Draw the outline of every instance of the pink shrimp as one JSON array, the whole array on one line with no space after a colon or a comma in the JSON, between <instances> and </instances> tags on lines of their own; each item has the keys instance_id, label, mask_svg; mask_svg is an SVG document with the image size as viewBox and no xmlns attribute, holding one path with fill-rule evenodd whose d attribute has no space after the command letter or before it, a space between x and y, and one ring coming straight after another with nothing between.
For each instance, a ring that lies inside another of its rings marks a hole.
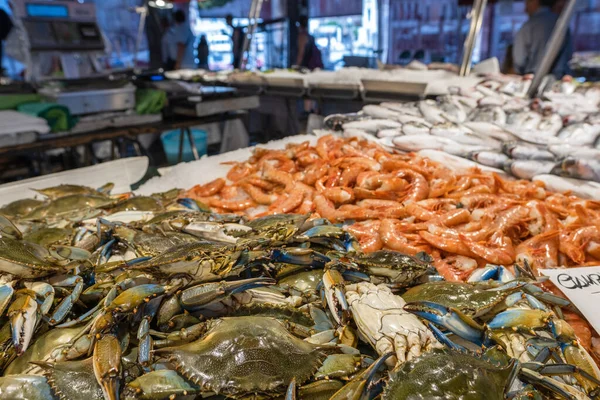
<instances>
[{"instance_id":1,"label":"pink shrimp","mask_svg":"<svg viewBox=\"0 0 600 400\"><path fill-rule=\"evenodd\" d=\"M203 185L197 185L192 188L186 192L186 196L192 195L190 196L205 197L214 196L222 190L226 183L225 179L219 178L214 180Z\"/></svg>"},{"instance_id":2,"label":"pink shrimp","mask_svg":"<svg viewBox=\"0 0 600 400\"><path fill-rule=\"evenodd\" d=\"M478 265L477 261L472 258L458 255L444 257L443 259L436 250L432 255L434 259L434 263L433 264L437 271L445 280L453 282L464 282L477 267Z\"/></svg>"},{"instance_id":3,"label":"pink shrimp","mask_svg":"<svg viewBox=\"0 0 600 400\"><path fill-rule=\"evenodd\" d=\"M419 234L424 240L434 247L447 252L468 257L473 257L473 253L465 243L465 241L460 239L442 236L435 235L427 231L420 231Z\"/></svg>"},{"instance_id":4,"label":"pink shrimp","mask_svg":"<svg viewBox=\"0 0 600 400\"><path fill-rule=\"evenodd\" d=\"M425 177L421 174L412 170L408 170L399 170L395 172L395 175L408 181L410 184L408 192L404 200L405 203L419 201L427 198L429 193L429 185Z\"/></svg>"},{"instance_id":5,"label":"pink shrimp","mask_svg":"<svg viewBox=\"0 0 600 400\"><path fill-rule=\"evenodd\" d=\"M423 245L417 245L411 240L407 239L407 233L403 231L403 224L397 220L389 219L382 219L380 227L380 236L383 243L387 248L411 255L414 255L423 251L427 252L429 250L429 246Z\"/></svg>"},{"instance_id":6,"label":"pink shrimp","mask_svg":"<svg viewBox=\"0 0 600 400\"><path fill-rule=\"evenodd\" d=\"M370 221L365 221L346 226L343 229L355 236L364 252L374 252L382 249L383 245L379 232L381 223L379 220L368 220Z\"/></svg>"},{"instance_id":7,"label":"pink shrimp","mask_svg":"<svg viewBox=\"0 0 600 400\"><path fill-rule=\"evenodd\" d=\"M269 205L276 201L280 197L277 195L272 193L270 194L263 192L261 189L250 184L241 184L242 189L257 203L263 205Z\"/></svg>"},{"instance_id":8,"label":"pink shrimp","mask_svg":"<svg viewBox=\"0 0 600 400\"><path fill-rule=\"evenodd\" d=\"M482 243L471 240L461 234L460 236L462 240L472 253L491 263L501 265L508 265L513 263L516 257L516 253L511 240L509 237L502 235L501 231L496 231L487 243Z\"/></svg>"}]
</instances>

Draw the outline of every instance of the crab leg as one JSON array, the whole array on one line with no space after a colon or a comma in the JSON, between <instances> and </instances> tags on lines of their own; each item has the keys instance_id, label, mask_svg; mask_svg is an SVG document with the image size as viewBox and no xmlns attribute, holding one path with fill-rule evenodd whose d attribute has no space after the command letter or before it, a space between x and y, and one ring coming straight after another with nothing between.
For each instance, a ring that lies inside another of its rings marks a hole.
<instances>
[{"instance_id":1,"label":"crab leg","mask_svg":"<svg viewBox=\"0 0 600 400\"><path fill-rule=\"evenodd\" d=\"M81 248L70 246L64 246L54 245L49 247L49 251L52 256L59 260L73 260L82 261L87 260L91 257L91 253Z\"/></svg>"},{"instance_id":2,"label":"crab leg","mask_svg":"<svg viewBox=\"0 0 600 400\"><path fill-rule=\"evenodd\" d=\"M245 291L253 288L273 285L277 282L270 278L253 278L251 279L241 280L229 282L225 281L201 284L195 286L187 289L183 290L180 296L180 301L183 308L189 311L196 311L213 303L220 301L233 294Z\"/></svg>"},{"instance_id":3,"label":"crab leg","mask_svg":"<svg viewBox=\"0 0 600 400\"><path fill-rule=\"evenodd\" d=\"M346 323L349 306L344 291L344 280L341 274L336 270L327 270L324 274L322 279L323 285L323 292L322 296L332 314L334 319L338 324L343 325Z\"/></svg>"},{"instance_id":4,"label":"crab leg","mask_svg":"<svg viewBox=\"0 0 600 400\"><path fill-rule=\"evenodd\" d=\"M526 368L522 368L519 373L519 377L523 380L535 386L540 386L566 399L587 400L590 398L582 392L569 385L563 383L532 370Z\"/></svg>"},{"instance_id":5,"label":"crab leg","mask_svg":"<svg viewBox=\"0 0 600 400\"><path fill-rule=\"evenodd\" d=\"M73 291L61 301L50 318L49 323L52 326L56 325L64 320L71 310L74 304L78 301L81 294L84 288L84 283L82 278L76 275L74 276L68 277L61 281L57 286L74 286Z\"/></svg>"},{"instance_id":6,"label":"crab leg","mask_svg":"<svg viewBox=\"0 0 600 400\"><path fill-rule=\"evenodd\" d=\"M373 380L377 371L384 365L386 360L394 355L393 351L383 355L361 373L357 375L331 397L330 400L340 400L344 399L353 400L359 400L365 398L371 399L376 397L382 389L381 385L373 384Z\"/></svg>"},{"instance_id":7,"label":"crab leg","mask_svg":"<svg viewBox=\"0 0 600 400\"><path fill-rule=\"evenodd\" d=\"M313 268L324 268L327 263L331 261L330 258L323 254L310 249L298 248L290 248L286 249L275 249L271 251L271 262L279 262L288 263L296 265L302 265L309 266Z\"/></svg>"},{"instance_id":8,"label":"crab leg","mask_svg":"<svg viewBox=\"0 0 600 400\"><path fill-rule=\"evenodd\" d=\"M284 400L297 400L296 391L297 390L296 386L296 380L294 377L288 386Z\"/></svg>"},{"instance_id":9,"label":"crab leg","mask_svg":"<svg viewBox=\"0 0 600 400\"><path fill-rule=\"evenodd\" d=\"M35 292L27 289L23 289L16 292L15 300L8 309L8 316L11 323L13 344L18 355L23 354L27 349L32 338L36 327L39 320L38 315L39 310Z\"/></svg>"},{"instance_id":10,"label":"crab leg","mask_svg":"<svg viewBox=\"0 0 600 400\"><path fill-rule=\"evenodd\" d=\"M41 315L45 316L49 311L54 301L55 291L52 285L47 283L39 282L28 282L24 284L26 288L31 290L36 293L39 298L41 299L40 310Z\"/></svg>"},{"instance_id":11,"label":"crab leg","mask_svg":"<svg viewBox=\"0 0 600 400\"><path fill-rule=\"evenodd\" d=\"M479 345L482 345L484 341L484 327L480 325L471 318L467 316L457 309L426 301L410 302L404 306L404 310L412 313L420 317L443 327L449 330L453 333L467 340Z\"/></svg>"},{"instance_id":12,"label":"crab leg","mask_svg":"<svg viewBox=\"0 0 600 400\"><path fill-rule=\"evenodd\" d=\"M150 323L155 316L162 301L162 296L150 300L144 307L144 315L138 328L137 337L139 342L138 347L138 361L145 369L152 363L152 357L151 355L153 347L153 340L149 332L150 330Z\"/></svg>"}]
</instances>

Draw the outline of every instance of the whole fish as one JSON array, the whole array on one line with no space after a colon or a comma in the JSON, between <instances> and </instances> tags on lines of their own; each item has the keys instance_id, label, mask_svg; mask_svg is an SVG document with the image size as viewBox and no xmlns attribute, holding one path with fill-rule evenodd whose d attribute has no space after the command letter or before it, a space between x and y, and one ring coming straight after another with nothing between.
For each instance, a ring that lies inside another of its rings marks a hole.
<instances>
[{"instance_id":1,"label":"whole fish","mask_svg":"<svg viewBox=\"0 0 600 400\"><path fill-rule=\"evenodd\" d=\"M562 129L563 125L563 121L560 115L554 113L547 116L544 116L538 125L537 129L541 131L545 131L554 135L555 135Z\"/></svg>"},{"instance_id":2,"label":"whole fish","mask_svg":"<svg viewBox=\"0 0 600 400\"><path fill-rule=\"evenodd\" d=\"M376 134L378 130L389 128L398 128L402 127L402 124L396 121L385 119L368 119L366 120L354 121L343 124L343 130L352 129L357 129L369 132L370 133Z\"/></svg>"},{"instance_id":3,"label":"whole fish","mask_svg":"<svg viewBox=\"0 0 600 400\"><path fill-rule=\"evenodd\" d=\"M528 110L514 112L507 115L506 125L512 127L521 131L526 131L537 130L537 128L542 119L542 115L534 111Z\"/></svg>"},{"instance_id":4,"label":"whole fish","mask_svg":"<svg viewBox=\"0 0 600 400\"><path fill-rule=\"evenodd\" d=\"M567 143L572 145L581 146L592 146L600 136L600 125L592 125L585 123L575 123L577 124L572 124L565 127L558 132L557 138L551 141L552 143L559 144Z\"/></svg>"},{"instance_id":5,"label":"whole fish","mask_svg":"<svg viewBox=\"0 0 600 400\"><path fill-rule=\"evenodd\" d=\"M518 138L504 129L492 123L486 122L482 122L470 121L463 124L465 126L481 136L489 137L503 142L514 141Z\"/></svg>"},{"instance_id":6,"label":"whole fish","mask_svg":"<svg viewBox=\"0 0 600 400\"><path fill-rule=\"evenodd\" d=\"M562 144L558 145L549 145L548 148L558 159L564 159L562 158L572 157L576 159L600 159L600 149L592 148L590 147L576 146L568 144Z\"/></svg>"},{"instance_id":7,"label":"whole fish","mask_svg":"<svg viewBox=\"0 0 600 400\"><path fill-rule=\"evenodd\" d=\"M449 122L436 125L431 128L431 134L435 136L439 136L451 139L459 143L463 143L467 145L483 146L489 148L500 148L500 142L494 139L487 137L483 137L473 132L469 129L461 125L459 125Z\"/></svg>"},{"instance_id":8,"label":"whole fish","mask_svg":"<svg viewBox=\"0 0 600 400\"><path fill-rule=\"evenodd\" d=\"M507 119L507 115L503 108L499 106L488 106L484 107L480 107L474 110L471 115L469 120L476 122L485 122L494 124L500 126L505 126Z\"/></svg>"},{"instance_id":9,"label":"whole fish","mask_svg":"<svg viewBox=\"0 0 600 400\"><path fill-rule=\"evenodd\" d=\"M384 102L380 104L380 106L397 112L400 114L413 115L413 116L422 117L422 114L418 107L417 102L398 103L392 102Z\"/></svg>"},{"instance_id":10,"label":"whole fish","mask_svg":"<svg viewBox=\"0 0 600 400\"><path fill-rule=\"evenodd\" d=\"M379 138L391 137L400 136L404 134L402 130L402 128L387 128L385 129L379 130L376 135Z\"/></svg>"},{"instance_id":11,"label":"whole fish","mask_svg":"<svg viewBox=\"0 0 600 400\"><path fill-rule=\"evenodd\" d=\"M505 166L505 170L511 173L515 176L522 179L530 179L537 175L550 173L556 163L549 161L523 160L515 160L513 161L509 161Z\"/></svg>"},{"instance_id":12,"label":"whole fish","mask_svg":"<svg viewBox=\"0 0 600 400\"><path fill-rule=\"evenodd\" d=\"M540 147L533 145L517 142L510 142L503 145L503 152L511 158L518 160L526 160L549 161L555 161L555 155L549 151Z\"/></svg>"},{"instance_id":13,"label":"whole fish","mask_svg":"<svg viewBox=\"0 0 600 400\"><path fill-rule=\"evenodd\" d=\"M432 125L427 122L409 121L403 125L401 129L404 135L429 135Z\"/></svg>"},{"instance_id":14,"label":"whole fish","mask_svg":"<svg viewBox=\"0 0 600 400\"><path fill-rule=\"evenodd\" d=\"M423 100L418 103L419 109L427 121L433 124L439 123L443 123L447 121L445 117L443 116L444 112L438 105L436 101L432 100Z\"/></svg>"},{"instance_id":15,"label":"whole fish","mask_svg":"<svg viewBox=\"0 0 600 400\"><path fill-rule=\"evenodd\" d=\"M472 160L480 164L491 167L501 169L510 160L508 156L500 152L488 151L480 151L469 154L469 158Z\"/></svg>"},{"instance_id":16,"label":"whole fish","mask_svg":"<svg viewBox=\"0 0 600 400\"><path fill-rule=\"evenodd\" d=\"M448 121L455 123L461 123L467 120L467 113L464 107L457 101L453 97L448 95L438 98L438 106L443 112L442 117Z\"/></svg>"},{"instance_id":17,"label":"whole fish","mask_svg":"<svg viewBox=\"0 0 600 400\"><path fill-rule=\"evenodd\" d=\"M343 129L342 125L354 121L358 121L368 119L370 119L370 117L363 114L354 113L356 114L333 114L325 117L323 121L324 125L327 129L339 131Z\"/></svg>"},{"instance_id":18,"label":"whole fish","mask_svg":"<svg viewBox=\"0 0 600 400\"><path fill-rule=\"evenodd\" d=\"M381 119L398 120L400 113L378 105L367 105L362 108L362 113L369 116L377 119Z\"/></svg>"},{"instance_id":19,"label":"whole fish","mask_svg":"<svg viewBox=\"0 0 600 400\"><path fill-rule=\"evenodd\" d=\"M600 198L600 183L593 182L547 174L543 174L535 177L531 180L543 182L546 188L551 191L560 192L558 193L570 192L577 196L588 199L596 199Z\"/></svg>"},{"instance_id":20,"label":"whole fish","mask_svg":"<svg viewBox=\"0 0 600 400\"><path fill-rule=\"evenodd\" d=\"M551 172L551 173L562 176L578 179L600 182L600 160L584 159L577 159L570 157L555 165Z\"/></svg>"}]
</instances>

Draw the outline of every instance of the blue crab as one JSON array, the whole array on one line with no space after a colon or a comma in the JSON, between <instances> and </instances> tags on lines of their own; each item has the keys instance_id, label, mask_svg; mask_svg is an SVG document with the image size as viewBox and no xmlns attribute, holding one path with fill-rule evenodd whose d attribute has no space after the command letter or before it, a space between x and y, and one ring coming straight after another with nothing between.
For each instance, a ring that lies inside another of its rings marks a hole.
<instances>
[{"instance_id":1,"label":"blue crab","mask_svg":"<svg viewBox=\"0 0 600 400\"><path fill-rule=\"evenodd\" d=\"M322 347L301 340L288 332L283 323L273 318L257 317L237 317L208 321L207 326L208 330L203 337L193 342L177 347L158 349L158 355L165 357L173 364L179 373L201 387L203 391L210 391L230 396L239 396L244 394L259 393L268 395L278 392L283 392L294 378L299 385L309 380L322 364L326 357Z\"/></svg>"}]
</instances>

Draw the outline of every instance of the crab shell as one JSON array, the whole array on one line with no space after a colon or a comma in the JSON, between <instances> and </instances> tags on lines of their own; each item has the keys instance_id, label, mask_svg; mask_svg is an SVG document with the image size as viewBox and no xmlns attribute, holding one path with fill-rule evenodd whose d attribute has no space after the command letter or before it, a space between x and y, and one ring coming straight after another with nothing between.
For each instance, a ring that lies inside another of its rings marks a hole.
<instances>
[{"instance_id":1,"label":"crab shell","mask_svg":"<svg viewBox=\"0 0 600 400\"><path fill-rule=\"evenodd\" d=\"M434 350L403 364L391 373L390 380L384 391L382 400L392 400L413 398L440 399L473 399L500 400L504 399L504 393L514 367L514 360L504 365L496 365L484 359L468 354L447 350Z\"/></svg>"},{"instance_id":2,"label":"crab shell","mask_svg":"<svg viewBox=\"0 0 600 400\"><path fill-rule=\"evenodd\" d=\"M166 356L180 374L200 386L203 390L235 396L251 393L265 393L282 392L294 378L299 385L305 382L317 371L325 357L319 346L301 340L289 333L281 322L273 318L249 316L216 320L214 325L203 338L191 343L178 347L162 349L156 352Z\"/></svg>"}]
</instances>

